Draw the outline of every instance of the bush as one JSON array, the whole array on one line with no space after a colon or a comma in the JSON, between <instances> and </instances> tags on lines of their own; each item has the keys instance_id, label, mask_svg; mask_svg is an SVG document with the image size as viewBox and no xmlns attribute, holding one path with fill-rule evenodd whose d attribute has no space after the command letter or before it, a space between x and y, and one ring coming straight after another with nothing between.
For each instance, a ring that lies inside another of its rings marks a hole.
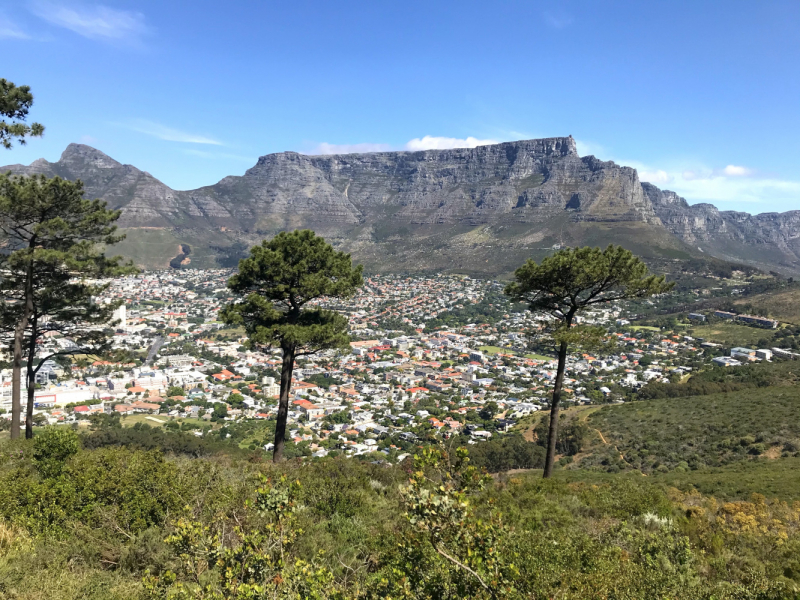
<instances>
[{"instance_id":1,"label":"bush","mask_svg":"<svg viewBox=\"0 0 800 600\"><path fill-rule=\"evenodd\" d=\"M44 428L44 430L35 436L34 441L33 459L41 476L46 477L56 477L60 475L67 460L78 452L80 445L79 438L76 432L71 429L64 427L53 426Z\"/></svg>"},{"instance_id":2,"label":"bush","mask_svg":"<svg viewBox=\"0 0 800 600\"><path fill-rule=\"evenodd\" d=\"M519 435L505 435L475 445L470 447L469 451L471 460L474 465L481 468L485 468L488 472L493 473L514 469L521 469L542 468L544 463L544 448L534 443L527 441Z\"/></svg>"}]
</instances>

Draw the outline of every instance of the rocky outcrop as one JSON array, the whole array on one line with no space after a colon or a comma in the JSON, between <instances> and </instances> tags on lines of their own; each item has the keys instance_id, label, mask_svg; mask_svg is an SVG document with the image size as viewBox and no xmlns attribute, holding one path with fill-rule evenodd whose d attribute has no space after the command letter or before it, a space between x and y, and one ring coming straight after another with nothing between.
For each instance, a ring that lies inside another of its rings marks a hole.
<instances>
[{"instance_id":1,"label":"rocky outcrop","mask_svg":"<svg viewBox=\"0 0 800 600\"><path fill-rule=\"evenodd\" d=\"M700 249L723 257L744 260L761 257L766 263L795 268L800 259L800 211L791 211L783 213L765 213L754 215L748 213L732 211L720 211L712 205L703 203L690 206L686 200L671 191L661 190L649 183L643 183L642 187L660 220L667 229L684 241Z\"/></svg>"},{"instance_id":2,"label":"rocky outcrop","mask_svg":"<svg viewBox=\"0 0 800 600\"><path fill-rule=\"evenodd\" d=\"M180 215L182 211L178 201L179 194L149 174L130 165L123 165L99 151L86 145L69 144L56 164L42 159L35 161L29 166L15 165L0 168L0 172L11 171L18 174L43 174L51 177L56 176L71 180L80 179L84 183L87 197L105 199L112 208L122 208L121 227L168 226L170 216Z\"/></svg>"},{"instance_id":3,"label":"rocky outcrop","mask_svg":"<svg viewBox=\"0 0 800 600\"><path fill-rule=\"evenodd\" d=\"M512 142L463 149L314 156L285 152L263 156L244 175L226 177L214 185L190 191L174 191L147 173L118 162L92 147L71 143L54 164L40 159L28 166L16 165L0 168L22 174L40 173L84 181L87 196L104 198L114 208L122 209L121 225L126 228L162 228L166 230L206 232L199 238L192 238L192 247L244 244L283 229L311 227L358 252L376 252L376 261L391 241L393 250L419 246L420 236L436 237L431 247L460 252L492 242L511 244L522 251L534 243L552 243L556 226L562 243L565 232L584 232L574 243L626 242L614 233L624 226L627 235L643 235L643 241L656 239L677 251L686 252L683 242L696 249L725 257L745 259L757 247L763 261L800 268L800 212L757 215L719 211L710 204L690 205L676 194L639 181L636 170L590 156L580 157L572 136Z\"/></svg>"}]
</instances>

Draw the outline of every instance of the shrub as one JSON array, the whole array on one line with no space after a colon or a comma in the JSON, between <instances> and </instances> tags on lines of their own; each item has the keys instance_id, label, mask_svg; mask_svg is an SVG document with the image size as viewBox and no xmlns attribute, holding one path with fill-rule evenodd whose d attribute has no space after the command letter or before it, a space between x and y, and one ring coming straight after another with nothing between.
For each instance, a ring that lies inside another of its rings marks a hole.
<instances>
[{"instance_id":1,"label":"shrub","mask_svg":"<svg viewBox=\"0 0 800 600\"><path fill-rule=\"evenodd\" d=\"M46 428L34 438L33 458L41 477L56 477L60 475L66 461L78 452L80 445L79 438L76 432L71 429L64 427L53 426Z\"/></svg>"}]
</instances>

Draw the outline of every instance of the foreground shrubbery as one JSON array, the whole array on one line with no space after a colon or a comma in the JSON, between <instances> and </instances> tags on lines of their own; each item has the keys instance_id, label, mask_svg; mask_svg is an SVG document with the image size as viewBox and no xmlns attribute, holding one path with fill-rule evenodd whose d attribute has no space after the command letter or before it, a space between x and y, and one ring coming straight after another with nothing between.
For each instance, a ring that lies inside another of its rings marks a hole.
<instances>
[{"instance_id":1,"label":"foreground shrubbery","mask_svg":"<svg viewBox=\"0 0 800 600\"><path fill-rule=\"evenodd\" d=\"M472 465L462 449L451 455L433 447L420 451L410 471L344 459L274 465L224 454L200 458L166 457L159 451L116 446L96 449L74 449L69 430L45 430L57 443L49 454L29 441L3 445L0 467L0 597L17 599L50 598L232 598L662 598L747 599L796 598L800 571L800 506L759 497L724 503L694 492L683 493L628 476L609 477L609 483L595 484L540 479L530 476L488 478Z\"/></svg>"}]
</instances>

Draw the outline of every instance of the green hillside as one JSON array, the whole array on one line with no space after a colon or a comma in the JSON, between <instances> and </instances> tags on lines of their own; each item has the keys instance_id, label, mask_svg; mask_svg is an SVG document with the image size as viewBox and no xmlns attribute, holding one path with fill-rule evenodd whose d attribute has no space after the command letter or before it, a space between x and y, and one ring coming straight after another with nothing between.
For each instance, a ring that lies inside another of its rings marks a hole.
<instances>
[{"instance_id":1,"label":"green hillside","mask_svg":"<svg viewBox=\"0 0 800 600\"><path fill-rule=\"evenodd\" d=\"M772 459L800 454L800 386L795 385L800 368L795 362L773 365L757 365L730 370L719 369L679 384L648 386L641 395L655 398L606 407L589 415L586 422L590 428L601 433L604 441L593 445L590 455L581 460L580 466L610 470L635 469L647 473L720 466L740 461Z\"/></svg>"},{"instance_id":2,"label":"green hillside","mask_svg":"<svg viewBox=\"0 0 800 600\"><path fill-rule=\"evenodd\" d=\"M96 431L84 440L84 449L61 452L70 445L69 431L61 429L57 438L47 431L49 452L35 442L4 443L0 449L7 459L0 465L0 597L18 600L60 599L273 598L561 598L575 600L591 598L772 599L795 598L800 582L800 512L795 505L750 494L725 503L691 490L692 473L681 474L683 491L668 487L667 482L635 475L560 471L554 480L542 481L537 471L481 480L452 454L449 466L438 451L426 452L412 469L330 458L304 465L291 461L276 467L253 456L177 436L166 446L167 433L153 439L170 451L119 446L122 438ZM140 428L139 444L146 444L147 428Z\"/></svg>"},{"instance_id":3,"label":"green hillside","mask_svg":"<svg viewBox=\"0 0 800 600\"><path fill-rule=\"evenodd\" d=\"M780 290L776 292L760 294L738 300L735 304L743 310L753 310L760 314L764 314L779 320L798 325L800 325L800 290L795 283L792 289Z\"/></svg>"}]
</instances>

